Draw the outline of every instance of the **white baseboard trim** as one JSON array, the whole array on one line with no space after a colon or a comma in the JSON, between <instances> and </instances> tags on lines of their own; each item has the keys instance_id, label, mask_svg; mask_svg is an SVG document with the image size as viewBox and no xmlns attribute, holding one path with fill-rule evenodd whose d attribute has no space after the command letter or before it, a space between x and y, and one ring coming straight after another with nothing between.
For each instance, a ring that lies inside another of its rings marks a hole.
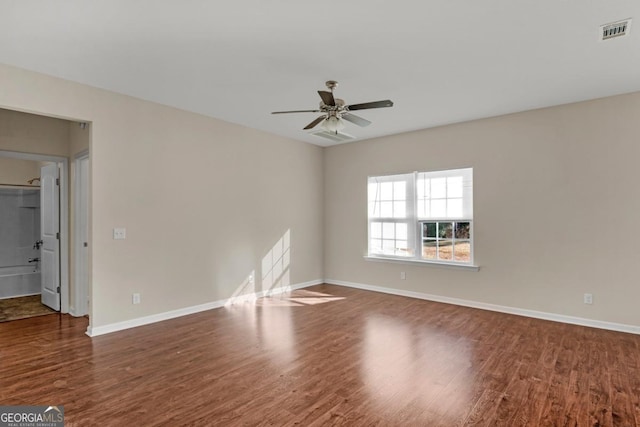
<instances>
[{"instance_id":1,"label":"white baseboard trim","mask_svg":"<svg viewBox=\"0 0 640 427\"><path fill-rule=\"evenodd\" d=\"M564 323L603 329L640 335L640 326L630 325L596 320L538 311L498 305L456 298L447 297L410 291L382 287L364 284L330 279L326 279L325 283L371 291L432 301L486 310L528 317Z\"/></svg>"},{"instance_id":2,"label":"white baseboard trim","mask_svg":"<svg viewBox=\"0 0 640 427\"><path fill-rule=\"evenodd\" d=\"M30 293L14 295L4 297L0 297L0 300L7 299L17 298L22 297L38 295L42 294L39 292L35 292L37 293Z\"/></svg>"},{"instance_id":3,"label":"white baseboard trim","mask_svg":"<svg viewBox=\"0 0 640 427\"><path fill-rule=\"evenodd\" d=\"M86 332L88 336L93 337L132 328L201 312L222 307L227 305L247 302L261 297L275 295L324 283L320 278L312 281L281 287L246 295L211 302L147 316L110 324L95 327L89 326Z\"/></svg>"}]
</instances>

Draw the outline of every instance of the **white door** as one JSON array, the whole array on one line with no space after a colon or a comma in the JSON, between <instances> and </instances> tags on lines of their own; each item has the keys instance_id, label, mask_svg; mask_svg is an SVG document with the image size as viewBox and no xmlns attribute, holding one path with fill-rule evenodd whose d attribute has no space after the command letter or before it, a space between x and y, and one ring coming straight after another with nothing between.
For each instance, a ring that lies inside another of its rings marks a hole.
<instances>
[{"instance_id":1,"label":"white door","mask_svg":"<svg viewBox=\"0 0 640 427\"><path fill-rule=\"evenodd\" d=\"M41 201L41 231L43 244L41 250L41 300L43 304L50 307L55 310L60 311L60 274L59 195L58 165L54 163L41 167L41 189L40 193Z\"/></svg>"}]
</instances>

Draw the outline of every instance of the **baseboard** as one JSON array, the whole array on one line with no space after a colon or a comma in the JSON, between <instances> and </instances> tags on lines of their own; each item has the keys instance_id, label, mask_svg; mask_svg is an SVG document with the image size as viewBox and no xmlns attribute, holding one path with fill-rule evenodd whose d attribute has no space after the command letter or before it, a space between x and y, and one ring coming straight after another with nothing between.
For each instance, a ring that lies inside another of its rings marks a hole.
<instances>
[{"instance_id":1,"label":"baseboard","mask_svg":"<svg viewBox=\"0 0 640 427\"><path fill-rule=\"evenodd\" d=\"M410 291L382 287L364 284L330 279L326 279L325 283L371 291L432 301L486 310L528 317L564 323L603 329L640 335L640 326L629 325L570 316L558 314L498 305L456 298L447 297Z\"/></svg>"},{"instance_id":2,"label":"baseboard","mask_svg":"<svg viewBox=\"0 0 640 427\"><path fill-rule=\"evenodd\" d=\"M154 323L221 307L231 304L240 303L269 295L275 295L324 283L389 294L486 310L552 321L640 335L640 326L629 325L538 311L486 303L463 299L435 295L352 282L331 279L323 280L318 279L311 281L241 296L216 301L125 321L96 327L88 326L86 334L92 337Z\"/></svg>"},{"instance_id":3,"label":"baseboard","mask_svg":"<svg viewBox=\"0 0 640 427\"><path fill-rule=\"evenodd\" d=\"M36 292L34 293L30 293L15 295L8 296L4 297L0 297L0 300L7 299L17 298L22 297L38 295L42 294L40 292Z\"/></svg>"},{"instance_id":4,"label":"baseboard","mask_svg":"<svg viewBox=\"0 0 640 427\"><path fill-rule=\"evenodd\" d=\"M229 304L238 303L258 298L269 295L275 295L290 291L324 283L322 279L281 287L246 295L211 302L147 316L110 324L95 327L89 326L86 332L88 336L93 337L123 330L184 316L222 307Z\"/></svg>"}]
</instances>

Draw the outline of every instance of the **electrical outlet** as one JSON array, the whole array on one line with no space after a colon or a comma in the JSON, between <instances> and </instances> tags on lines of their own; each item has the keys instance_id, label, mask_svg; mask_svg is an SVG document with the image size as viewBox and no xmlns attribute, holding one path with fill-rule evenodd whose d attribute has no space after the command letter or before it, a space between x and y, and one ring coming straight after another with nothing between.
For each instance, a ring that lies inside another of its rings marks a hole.
<instances>
[{"instance_id":1,"label":"electrical outlet","mask_svg":"<svg viewBox=\"0 0 640 427\"><path fill-rule=\"evenodd\" d=\"M406 273L404 272L400 272L400 278L401 280L405 280L406 278Z\"/></svg>"},{"instance_id":2,"label":"electrical outlet","mask_svg":"<svg viewBox=\"0 0 640 427\"><path fill-rule=\"evenodd\" d=\"M593 295L589 293L585 293L583 297L583 300L584 304L592 304L593 302Z\"/></svg>"},{"instance_id":3,"label":"electrical outlet","mask_svg":"<svg viewBox=\"0 0 640 427\"><path fill-rule=\"evenodd\" d=\"M141 300L140 293L133 293L132 296L132 304L140 304Z\"/></svg>"},{"instance_id":4,"label":"electrical outlet","mask_svg":"<svg viewBox=\"0 0 640 427\"><path fill-rule=\"evenodd\" d=\"M126 239L126 228L114 228L113 231L113 239L118 240Z\"/></svg>"}]
</instances>

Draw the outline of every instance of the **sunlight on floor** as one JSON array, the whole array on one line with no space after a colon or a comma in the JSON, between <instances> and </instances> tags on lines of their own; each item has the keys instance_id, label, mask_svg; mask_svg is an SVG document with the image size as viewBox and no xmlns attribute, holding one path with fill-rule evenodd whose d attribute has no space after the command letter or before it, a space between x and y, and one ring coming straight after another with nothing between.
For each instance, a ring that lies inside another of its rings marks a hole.
<instances>
[{"instance_id":1,"label":"sunlight on floor","mask_svg":"<svg viewBox=\"0 0 640 427\"><path fill-rule=\"evenodd\" d=\"M364 362L362 376L369 394L374 399L380 401L381 406L397 403L398 407L389 410L396 410L410 402L415 402L435 414L445 417L449 413L457 413L458 408L468 404L469 396L468 384L471 373L470 344L458 337L451 337L445 333L427 328L416 328L407 326L403 321L390 317L376 316L367 319L364 345L362 350Z\"/></svg>"},{"instance_id":2,"label":"sunlight on floor","mask_svg":"<svg viewBox=\"0 0 640 427\"><path fill-rule=\"evenodd\" d=\"M326 303L345 299L345 297L336 297L329 294L305 290L301 289L302 290L296 290L286 294L261 298L256 301L256 305L264 307L287 306L297 306L314 305Z\"/></svg>"},{"instance_id":3,"label":"sunlight on floor","mask_svg":"<svg viewBox=\"0 0 640 427\"><path fill-rule=\"evenodd\" d=\"M242 327L250 331L251 339L256 339L256 345L264 350L266 355L274 356L269 358L271 363L285 368L298 357L298 350L295 331L296 313L301 313L297 307L308 307L341 300L346 300L346 297L337 297L327 293L302 289L284 293L252 300L245 298L236 299L236 303L226 308L240 319Z\"/></svg>"}]
</instances>

